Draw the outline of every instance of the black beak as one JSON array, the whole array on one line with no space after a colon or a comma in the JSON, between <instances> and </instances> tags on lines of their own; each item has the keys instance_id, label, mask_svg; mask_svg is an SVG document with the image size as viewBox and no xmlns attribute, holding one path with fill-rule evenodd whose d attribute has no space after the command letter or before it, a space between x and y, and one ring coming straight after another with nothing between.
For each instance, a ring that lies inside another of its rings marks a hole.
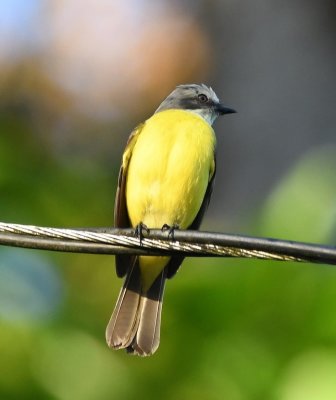
<instances>
[{"instance_id":1,"label":"black beak","mask_svg":"<svg viewBox=\"0 0 336 400\"><path fill-rule=\"evenodd\" d=\"M237 111L231 108L227 107L220 103L219 102L216 106L216 110L220 115L236 113Z\"/></svg>"}]
</instances>

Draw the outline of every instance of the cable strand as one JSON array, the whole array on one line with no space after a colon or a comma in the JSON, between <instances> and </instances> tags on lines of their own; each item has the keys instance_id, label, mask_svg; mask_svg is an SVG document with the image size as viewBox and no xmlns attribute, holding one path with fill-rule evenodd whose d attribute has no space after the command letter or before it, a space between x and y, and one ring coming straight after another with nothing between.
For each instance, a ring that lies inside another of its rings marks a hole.
<instances>
[{"instance_id":1,"label":"cable strand","mask_svg":"<svg viewBox=\"0 0 336 400\"><path fill-rule=\"evenodd\" d=\"M108 228L84 228L66 229L6 223L0 223L0 244L12 246L57 251L81 253L104 254L167 255L182 254L186 256L201 257L233 257L283 261L312 262L336 265L336 247L290 241L211 232L180 230L174 231L174 241L169 237L168 233L160 230L152 230L148 233L144 232L144 237L141 242L132 229Z\"/></svg>"}]
</instances>

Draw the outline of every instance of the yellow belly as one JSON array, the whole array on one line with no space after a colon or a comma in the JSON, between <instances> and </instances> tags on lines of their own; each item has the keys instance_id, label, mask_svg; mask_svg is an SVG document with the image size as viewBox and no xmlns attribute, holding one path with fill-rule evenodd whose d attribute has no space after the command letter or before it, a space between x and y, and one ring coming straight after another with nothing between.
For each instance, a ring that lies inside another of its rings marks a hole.
<instances>
[{"instance_id":1,"label":"yellow belly","mask_svg":"<svg viewBox=\"0 0 336 400\"><path fill-rule=\"evenodd\" d=\"M176 224L182 229L189 227L195 218L200 208L211 176L213 172L215 139L214 131L208 123L196 114L181 110L167 110L156 114L145 123L134 146L128 168L126 188L126 198L128 213L133 227L142 222L149 228L160 228L165 224L172 225ZM169 261L169 257L140 257L140 267L142 271L152 269L150 275L157 275Z\"/></svg>"}]
</instances>

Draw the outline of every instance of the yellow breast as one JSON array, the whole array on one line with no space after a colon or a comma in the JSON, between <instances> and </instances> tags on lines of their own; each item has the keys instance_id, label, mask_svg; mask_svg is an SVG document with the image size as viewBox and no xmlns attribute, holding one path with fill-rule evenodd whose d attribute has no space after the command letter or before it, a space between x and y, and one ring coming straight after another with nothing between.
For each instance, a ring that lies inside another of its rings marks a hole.
<instances>
[{"instance_id":1,"label":"yellow breast","mask_svg":"<svg viewBox=\"0 0 336 400\"><path fill-rule=\"evenodd\" d=\"M150 228L160 228L165 224L171 225L176 224L182 229L188 228L195 218L200 208L210 179L214 171L214 158L215 136L212 127L202 118L194 113L181 110L166 110L153 115L144 125L134 146L129 164L126 187L126 197L127 207L132 227L142 222Z\"/></svg>"}]
</instances>

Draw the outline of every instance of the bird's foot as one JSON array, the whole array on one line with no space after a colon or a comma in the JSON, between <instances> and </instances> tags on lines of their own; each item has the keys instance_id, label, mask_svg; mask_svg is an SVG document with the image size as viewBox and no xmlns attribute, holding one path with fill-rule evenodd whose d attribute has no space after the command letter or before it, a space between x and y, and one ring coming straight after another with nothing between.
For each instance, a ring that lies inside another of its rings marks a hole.
<instances>
[{"instance_id":1,"label":"bird's foot","mask_svg":"<svg viewBox=\"0 0 336 400\"><path fill-rule=\"evenodd\" d=\"M168 237L170 237L174 242L174 234L175 230L179 229L179 225L178 224L174 224L171 226L167 224L164 224L161 229L163 231L168 231Z\"/></svg>"},{"instance_id":2,"label":"bird's foot","mask_svg":"<svg viewBox=\"0 0 336 400\"><path fill-rule=\"evenodd\" d=\"M135 236L139 238L140 242L140 246L142 243L142 241L144 237L144 233L145 231L148 235L150 232L150 231L148 227L144 223L140 222L135 228L135 233L134 231Z\"/></svg>"}]
</instances>

